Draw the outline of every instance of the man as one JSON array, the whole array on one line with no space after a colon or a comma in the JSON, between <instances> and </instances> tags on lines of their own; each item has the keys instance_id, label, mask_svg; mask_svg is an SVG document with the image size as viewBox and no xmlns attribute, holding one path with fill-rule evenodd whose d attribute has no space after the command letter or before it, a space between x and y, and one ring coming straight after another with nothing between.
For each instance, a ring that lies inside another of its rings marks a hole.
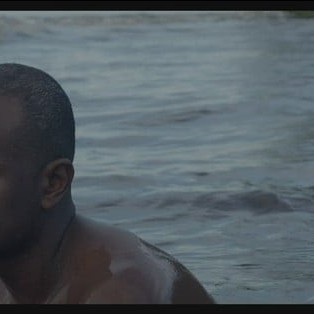
<instances>
[{"instance_id":1,"label":"man","mask_svg":"<svg viewBox=\"0 0 314 314\"><path fill-rule=\"evenodd\" d=\"M107 304L112 303L116 304L215 303L213 299L190 272L181 264L168 254L151 245L129 232L77 215L71 194L71 184L74 174L73 164L75 141L75 128L71 103L60 85L51 77L39 69L19 64L0 64L0 280L0 303L39 304L45 303L74 304L92 303Z\"/></svg>"}]
</instances>

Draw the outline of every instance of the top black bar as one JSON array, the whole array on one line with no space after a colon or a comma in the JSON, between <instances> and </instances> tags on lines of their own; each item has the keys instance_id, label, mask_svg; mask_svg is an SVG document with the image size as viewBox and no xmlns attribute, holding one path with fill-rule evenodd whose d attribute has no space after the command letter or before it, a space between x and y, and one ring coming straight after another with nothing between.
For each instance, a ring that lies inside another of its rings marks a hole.
<instances>
[{"instance_id":1,"label":"top black bar","mask_svg":"<svg viewBox=\"0 0 314 314\"><path fill-rule=\"evenodd\" d=\"M136 11L140 10L151 11L180 11L191 10L189 11L216 10L222 11L229 10L235 10L239 11L244 10L250 10L254 11L259 10L314 10L314 1L248 1L250 0L242 1L76 1L72 1L0 1L0 10L27 11L96 11L100 10L127 11Z\"/></svg>"}]
</instances>

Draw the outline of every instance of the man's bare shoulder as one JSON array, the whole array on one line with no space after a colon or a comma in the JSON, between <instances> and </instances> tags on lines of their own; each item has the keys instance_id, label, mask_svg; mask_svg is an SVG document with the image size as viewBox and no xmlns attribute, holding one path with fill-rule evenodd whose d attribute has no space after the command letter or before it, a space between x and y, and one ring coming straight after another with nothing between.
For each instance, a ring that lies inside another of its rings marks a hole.
<instances>
[{"instance_id":1,"label":"man's bare shoulder","mask_svg":"<svg viewBox=\"0 0 314 314\"><path fill-rule=\"evenodd\" d=\"M80 217L76 227L75 236L70 244L73 258L67 268L72 272L75 278L84 278L84 287L91 287L88 292L82 293L80 298L84 299L84 303L185 303L194 303L193 299L202 303L210 303L210 298L192 274L170 255L141 239L131 232L99 221L90 220Z\"/></svg>"},{"instance_id":2,"label":"man's bare shoulder","mask_svg":"<svg viewBox=\"0 0 314 314\"><path fill-rule=\"evenodd\" d=\"M66 261L64 265L66 277L65 281L70 282L71 294L70 303L80 302L87 303L165 303L169 298L175 273L171 265L156 255L133 233L98 220L88 219L84 217L77 217L75 223L70 229L65 245Z\"/></svg>"}]
</instances>

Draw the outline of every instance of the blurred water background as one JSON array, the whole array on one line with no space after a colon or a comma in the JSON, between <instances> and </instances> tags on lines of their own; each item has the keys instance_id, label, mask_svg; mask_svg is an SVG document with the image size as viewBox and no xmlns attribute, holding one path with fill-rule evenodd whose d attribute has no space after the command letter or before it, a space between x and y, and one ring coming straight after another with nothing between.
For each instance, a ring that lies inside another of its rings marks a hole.
<instances>
[{"instance_id":1,"label":"blurred water background","mask_svg":"<svg viewBox=\"0 0 314 314\"><path fill-rule=\"evenodd\" d=\"M78 212L130 230L176 257L190 269L219 303L314 303L314 48L314 20L307 16L278 11L223 11L158 11L37 12L1 11L0 16L0 62L18 62L38 67L54 76L62 85L72 101L77 125L76 174L72 189Z\"/></svg>"}]
</instances>

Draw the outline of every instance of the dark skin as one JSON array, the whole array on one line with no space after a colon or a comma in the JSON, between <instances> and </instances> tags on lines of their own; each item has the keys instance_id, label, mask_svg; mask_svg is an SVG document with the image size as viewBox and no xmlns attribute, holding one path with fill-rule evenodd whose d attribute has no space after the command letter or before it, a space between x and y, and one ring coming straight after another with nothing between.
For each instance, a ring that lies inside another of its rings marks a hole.
<instances>
[{"instance_id":1,"label":"dark skin","mask_svg":"<svg viewBox=\"0 0 314 314\"><path fill-rule=\"evenodd\" d=\"M102 304L162 304L167 303L212 304L214 300L186 268L166 253L140 239L130 232L77 215L71 195L71 185L74 174L72 162L65 158L56 159L39 169L27 149L16 140L26 118L18 98L0 96L0 303L33 303L83 304L87 303Z\"/></svg>"}]
</instances>

